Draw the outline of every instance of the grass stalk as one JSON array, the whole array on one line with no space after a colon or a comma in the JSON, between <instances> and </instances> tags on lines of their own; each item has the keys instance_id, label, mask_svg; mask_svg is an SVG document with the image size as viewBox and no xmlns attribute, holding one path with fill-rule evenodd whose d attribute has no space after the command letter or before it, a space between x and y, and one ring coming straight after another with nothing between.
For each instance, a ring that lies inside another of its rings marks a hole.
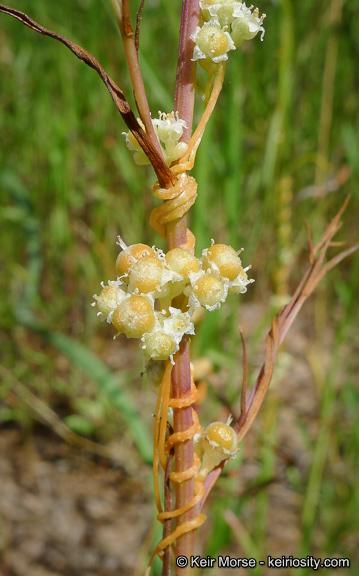
<instances>
[{"instance_id":1,"label":"grass stalk","mask_svg":"<svg viewBox=\"0 0 359 576\"><path fill-rule=\"evenodd\" d=\"M338 28L342 18L342 11L346 0L332 0L329 9L329 18L331 28L326 50L322 86L321 104L319 126L318 147L317 151L318 159L316 167L315 182L317 186L322 185L326 178L329 165L328 156L329 143L333 117L333 105L335 81L337 66L339 39Z\"/></svg>"}]
</instances>

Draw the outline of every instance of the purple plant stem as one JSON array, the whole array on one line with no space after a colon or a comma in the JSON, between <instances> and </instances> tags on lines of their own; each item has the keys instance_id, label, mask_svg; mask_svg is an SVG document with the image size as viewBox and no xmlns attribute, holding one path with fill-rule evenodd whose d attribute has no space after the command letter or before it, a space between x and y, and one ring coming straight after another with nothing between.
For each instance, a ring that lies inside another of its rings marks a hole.
<instances>
[{"instance_id":1,"label":"purple plant stem","mask_svg":"<svg viewBox=\"0 0 359 576\"><path fill-rule=\"evenodd\" d=\"M193 114L195 92L196 64L191 60L193 53L193 43L190 37L198 24L199 18L199 0L183 0L177 69L174 109L179 113L180 118L186 121L186 126L181 141L189 142L192 130ZM175 365L172 371L172 398L182 398L191 395L190 351L190 343L188 335L183 337L180 348L175 357ZM168 249L185 245L187 241L187 219L186 216L170 224L167 230L167 237ZM193 466L194 458L193 440L175 445L175 468L176 472L184 471ZM176 485L176 508L181 507L191 500L195 493L195 480L193 479ZM191 407L180 409L174 409L174 432L180 432L185 431L193 424ZM195 533L191 531L179 537L176 542L176 556L183 555L189 558L194 551ZM194 518L196 514L193 509L178 517L176 526L180 526L185 522ZM192 568L188 567L180 569L176 566L176 574L183 576L189 576Z\"/></svg>"},{"instance_id":2,"label":"purple plant stem","mask_svg":"<svg viewBox=\"0 0 359 576\"><path fill-rule=\"evenodd\" d=\"M196 68L196 63L192 61L194 43L190 37L194 32L199 21L200 10L199 5L199 0L183 0L182 8L181 23L176 80L174 110L178 111L180 118L186 121L187 128L185 129L181 140L185 142L189 141L192 129L195 92Z\"/></svg>"}]
</instances>

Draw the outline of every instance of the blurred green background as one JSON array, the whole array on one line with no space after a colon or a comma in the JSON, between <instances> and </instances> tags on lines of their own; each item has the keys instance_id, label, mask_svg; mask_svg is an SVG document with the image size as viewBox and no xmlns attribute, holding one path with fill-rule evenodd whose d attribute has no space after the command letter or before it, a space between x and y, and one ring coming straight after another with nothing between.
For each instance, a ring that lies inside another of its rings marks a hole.
<instances>
[{"instance_id":1,"label":"blurred green background","mask_svg":"<svg viewBox=\"0 0 359 576\"><path fill-rule=\"evenodd\" d=\"M121 338L113 343L111 327L100 323L90 304L101 280L113 279L117 234L128 243L144 242L165 248L147 223L153 203L149 189L155 178L150 168L137 167L124 143L125 126L99 77L54 40L38 35L10 17L0 13L0 379L0 424L4 430L16 426L30 440L40 415L34 399L41 399L71 430L106 444L121 438L127 448L124 458L136 459L130 475L141 469L150 472L152 414L155 402L140 374L145 365L136 344ZM245 295L206 317L193 344L195 357L207 356L213 366L203 418L208 421L226 417L225 407L236 410L241 369L239 323L249 338L251 382L260 367L263 338L278 307L295 288L307 265L306 218L316 240L349 193L352 197L337 239L352 244L358 241L359 191L359 120L358 109L359 13L357 0L261 0L260 11L266 13L264 42L257 38L230 55L224 89L201 144L194 172L200 191L191 216L191 227L197 238L197 255L212 239L245 248L243 259L256 281ZM296 501L294 541L280 548L278 554L351 557L353 568L359 542L358 428L358 317L359 254L342 263L323 281L285 346L273 393L250 440L240 454L243 476L237 463L220 483L201 544L203 553L215 555L226 549L261 559L268 553L275 487L282 486ZM84 47L97 58L133 104L132 92L110 2L91 0L15 0L7 3ZM181 2L148 0L144 8L140 44L140 61L152 113L172 111L180 6ZM198 122L203 104L198 96L195 117ZM285 438L293 435L293 444L286 448ZM199 93L205 79L199 70ZM34 394L28 399L22 385ZM282 409L289 419L281 422Z\"/></svg>"}]
</instances>

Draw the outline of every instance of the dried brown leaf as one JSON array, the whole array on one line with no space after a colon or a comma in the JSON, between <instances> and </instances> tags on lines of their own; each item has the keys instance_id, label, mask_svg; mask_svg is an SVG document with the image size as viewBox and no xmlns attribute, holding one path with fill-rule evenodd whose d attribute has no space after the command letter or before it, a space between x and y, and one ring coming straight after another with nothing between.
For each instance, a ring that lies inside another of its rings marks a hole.
<instances>
[{"instance_id":1,"label":"dried brown leaf","mask_svg":"<svg viewBox=\"0 0 359 576\"><path fill-rule=\"evenodd\" d=\"M342 260L359 249L359 244L343 251L323 265L327 250L332 244L332 239L341 227L340 219L350 198L347 198L342 207L327 227L318 243L313 247L310 233L308 234L309 244L309 266L291 300L275 317L266 340L265 360L255 385L246 404L246 411L244 416L243 412L234 427L237 432L239 441L243 439L251 426L259 411L266 396L271 381L279 347L306 300L312 293L322 278L335 266ZM211 472L205 480L205 494L204 501L219 476L224 465L224 461L220 466Z\"/></svg>"},{"instance_id":2,"label":"dried brown leaf","mask_svg":"<svg viewBox=\"0 0 359 576\"><path fill-rule=\"evenodd\" d=\"M136 21L135 40L135 44L137 52L138 54L139 48L139 44L140 26L142 17L142 13L144 6L145 0L142 0L139 9L137 13Z\"/></svg>"},{"instance_id":3,"label":"dried brown leaf","mask_svg":"<svg viewBox=\"0 0 359 576\"><path fill-rule=\"evenodd\" d=\"M110 78L96 58L83 48L60 34L47 29L42 26L23 13L17 10L0 3L0 11L13 17L31 29L43 35L56 39L68 47L75 56L97 72L104 83L127 126L137 140L153 166L161 186L167 188L174 184L174 176L160 156L151 140L146 134L139 124L124 94L114 81Z\"/></svg>"}]
</instances>

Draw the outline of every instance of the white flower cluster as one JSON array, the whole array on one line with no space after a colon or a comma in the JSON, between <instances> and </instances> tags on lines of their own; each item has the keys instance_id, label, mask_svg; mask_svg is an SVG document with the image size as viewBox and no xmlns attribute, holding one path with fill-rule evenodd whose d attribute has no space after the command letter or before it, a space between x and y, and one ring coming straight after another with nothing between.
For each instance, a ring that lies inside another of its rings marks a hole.
<instances>
[{"instance_id":1,"label":"white flower cluster","mask_svg":"<svg viewBox=\"0 0 359 576\"><path fill-rule=\"evenodd\" d=\"M122 249L116 260L117 279L108 282L99 295L94 295L100 316L106 318L107 322L112 323L119 333L124 333L129 338L140 338L143 343L142 347L148 357L154 360L164 360L170 357L173 362L173 355L178 351L180 342L184 334L194 334L194 326L190 319L195 308L204 308L212 310L220 307L229 293L243 293L247 290L246 285L254 280L248 280L246 272L249 268L243 269L238 253L230 246L212 243L210 248L203 250L201 259L197 259L191 252L182 248L175 248L165 254L159 249L142 244L127 246L119 237L119 244ZM188 299L187 312L172 306L173 299L183 293Z\"/></svg>"},{"instance_id":2,"label":"white flower cluster","mask_svg":"<svg viewBox=\"0 0 359 576\"><path fill-rule=\"evenodd\" d=\"M265 31L262 25L266 14L259 16L259 9L252 6L247 7L245 2L241 2L232 0L200 0L202 27L197 27L191 38L195 43L193 56L193 60L200 60L201 65L205 68L211 62L218 63L228 59L228 52L237 48L246 40L253 39L260 31L262 41Z\"/></svg>"},{"instance_id":3,"label":"white flower cluster","mask_svg":"<svg viewBox=\"0 0 359 576\"><path fill-rule=\"evenodd\" d=\"M183 134L183 130L186 126L186 122L178 117L178 113L172 112L168 114L159 112L159 118L151 120L153 125L161 147L166 164L170 166L172 162L180 159L186 151L189 146L184 142L178 142ZM134 160L136 164L141 165L151 164L137 141L131 132L123 133L126 137L126 144L130 151L134 151ZM139 123L144 130L142 120L138 119Z\"/></svg>"}]
</instances>

